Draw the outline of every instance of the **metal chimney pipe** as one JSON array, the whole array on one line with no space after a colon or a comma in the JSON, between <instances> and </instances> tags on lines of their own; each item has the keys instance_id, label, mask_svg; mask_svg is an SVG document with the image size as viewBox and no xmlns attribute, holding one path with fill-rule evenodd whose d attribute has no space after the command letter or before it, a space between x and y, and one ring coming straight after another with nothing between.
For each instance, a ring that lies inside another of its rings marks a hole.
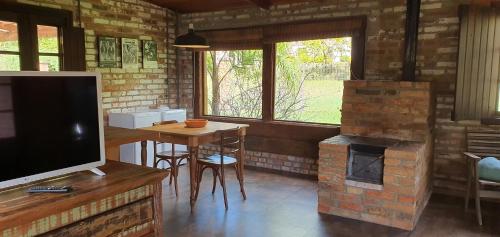
<instances>
[{"instance_id":1,"label":"metal chimney pipe","mask_svg":"<svg viewBox=\"0 0 500 237\"><path fill-rule=\"evenodd\" d=\"M420 10L421 0L407 0L406 22L405 35L405 45L404 43L405 51L403 63L403 81L415 81L416 79L415 73L416 65L417 46L418 40L418 32L419 24Z\"/></svg>"}]
</instances>

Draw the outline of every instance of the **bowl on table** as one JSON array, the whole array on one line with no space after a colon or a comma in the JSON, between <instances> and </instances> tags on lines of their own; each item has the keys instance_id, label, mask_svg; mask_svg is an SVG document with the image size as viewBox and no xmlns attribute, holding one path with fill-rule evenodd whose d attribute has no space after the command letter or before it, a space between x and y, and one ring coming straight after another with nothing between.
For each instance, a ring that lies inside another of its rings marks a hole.
<instances>
[{"instance_id":1,"label":"bowl on table","mask_svg":"<svg viewBox=\"0 0 500 237\"><path fill-rule=\"evenodd\" d=\"M185 122L187 128L202 128L206 126L208 122L208 120L204 119L187 119Z\"/></svg>"}]
</instances>

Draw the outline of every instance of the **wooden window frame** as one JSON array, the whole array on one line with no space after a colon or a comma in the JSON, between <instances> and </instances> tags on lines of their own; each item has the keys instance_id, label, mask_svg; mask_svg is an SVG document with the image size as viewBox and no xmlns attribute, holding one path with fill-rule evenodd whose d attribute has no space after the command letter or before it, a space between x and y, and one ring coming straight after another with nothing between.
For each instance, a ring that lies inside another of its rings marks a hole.
<instances>
[{"instance_id":1,"label":"wooden window frame","mask_svg":"<svg viewBox=\"0 0 500 237\"><path fill-rule=\"evenodd\" d=\"M282 138L290 138L290 134L295 134L295 138L300 139L313 139L326 134L320 130L330 134L334 131L338 131L340 125L336 124L327 124L306 122L274 120L274 111L275 59L276 56L275 49L277 42L266 42L265 37L260 48L251 47L254 49L263 49L262 88L263 88L262 103L262 119L232 117L207 115L205 106L207 98L204 91L206 85L205 78L204 52L200 51L193 52L195 70L194 93L194 117L224 122L245 123L250 124L252 128L250 133L254 135L263 136L267 136L274 133L273 137L279 136L277 131L282 131L284 135ZM232 30L241 31L247 29L251 30L260 27L276 27L280 25L309 24L329 22L333 24L353 20L357 20L362 22L360 27L352 30L357 32L357 35L352 34L348 35L341 33L336 37L352 37L352 46L351 80L360 80L364 79L364 65L366 20L366 16L355 16L353 17L347 17L330 19L313 21L305 21L289 22L282 24L256 26L234 29L219 29L216 31Z\"/></svg>"},{"instance_id":2,"label":"wooden window frame","mask_svg":"<svg viewBox=\"0 0 500 237\"><path fill-rule=\"evenodd\" d=\"M64 43L65 39L70 40L71 33L73 32L73 17L71 11L14 3L2 3L2 8L0 11L0 20L11 21L18 23L18 32L20 63L21 63L20 68L23 71L27 70L32 71L39 71L39 56L59 56L59 70L63 72L66 68L65 50L70 46L65 47ZM59 49L59 53L39 53L38 44L37 25L53 26L58 28L59 40L58 39ZM75 59L67 59L71 60Z\"/></svg>"},{"instance_id":3,"label":"wooden window frame","mask_svg":"<svg viewBox=\"0 0 500 237\"><path fill-rule=\"evenodd\" d=\"M58 38L58 53L50 53L40 52L40 50L38 47L39 43L38 41L39 39L37 34L36 41L36 47L37 51L35 52L36 56L36 63L38 68L39 66L39 60L40 56L57 56L59 60L59 69L60 71L64 71L64 52L63 43L64 39L63 34L63 27L60 26L60 24L56 24L51 22L44 22L38 23L34 26L36 27L40 25L43 26L48 26L55 27L57 28ZM39 67L38 70L40 70Z\"/></svg>"}]
</instances>

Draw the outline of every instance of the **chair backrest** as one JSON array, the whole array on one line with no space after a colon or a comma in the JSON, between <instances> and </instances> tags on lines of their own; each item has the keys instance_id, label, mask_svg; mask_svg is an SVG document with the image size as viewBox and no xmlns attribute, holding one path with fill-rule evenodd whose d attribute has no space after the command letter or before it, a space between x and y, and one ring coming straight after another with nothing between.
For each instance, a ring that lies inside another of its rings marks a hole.
<instances>
[{"instance_id":1,"label":"chair backrest","mask_svg":"<svg viewBox=\"0 0 500 237\"><path fill-rule=\"evenodd\" d=\"M218 136L219 136L219 146L220 152L221 164L223 164L223 158L224 154L235 154L236 156L237 152L242 148L240 148L239 127L237 127L237 128L225 130L219 130L214 133Z\"/></svg>"},{"instance_id":2,"label":"chair backrest","mask_svg":"<svg viewBox=\"0 0 500 237\"><path fill-rule=\"evenodd\" d=\"M175 120L169 120L167 121L155 122L151 125L154 126L156 126L170 124L172 124L179 123Z\"/></svg>"},{"instance_id":3,"label":"chair backrest","mask_svg":"<svg viewBox=\"0 0 500 237\"><path fill-rule=\"evenodd\" d=\"M157 126L169 124L172 124L179 123L175 120L166 120L168 121L155 122L151 125L153 126ZM162 144L165 142L161 142L153 141L154 154L156 157L157 151L157 145ZM175 153L175 146L172 142L171 146L171 150L173 156Z\"/></svg>"},{"instance_id":4,"label":"chair backrest","mask_svg":"<svg viewBox=\"0 0 500 237\"><path fill-rule=\"evenodd\" d=\"M500 128L484 127L468 127L466 135L467 145L467 151L482 157L491 156L495 157L500 158Z\"/></svg>"}]
</instances>

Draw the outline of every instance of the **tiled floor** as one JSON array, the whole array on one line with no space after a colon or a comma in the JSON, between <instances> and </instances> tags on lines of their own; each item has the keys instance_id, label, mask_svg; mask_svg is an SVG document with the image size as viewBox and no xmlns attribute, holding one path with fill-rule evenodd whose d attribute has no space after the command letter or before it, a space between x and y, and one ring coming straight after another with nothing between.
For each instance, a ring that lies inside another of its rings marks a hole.
<instances>
[{"instance_id":1,"label":"tiled floor","mask_svg":"<svg viewBox=\"0 0 500 237\"><path fill-rule=\"evenodd\" d=\"M164 183L164 214L165 236L198 236L202 237L223 236L282 237L349 236L423 236L427 237L436 236L500 236L500 204L487 203L484 207L484 226L480 228L476 224L472 207L468 213L463 212L462 199L438 195L433 195L414 232L409 232L374 224L343 218L318 214L316 210L317 201L316 182L307 180L254 171L246 171L246 180L245 185L248 199L243 202L233 170L227 171L229 210L225 212L220 185L213 197L211 193L211 185L212 179L211 172L206 172L202 183L200 196L192 213L190 209L189 202L188 170L183 166L180 175L180 192L177 199L172 187L168 185L168 178Z\"/></svg>"}]
</instances>

